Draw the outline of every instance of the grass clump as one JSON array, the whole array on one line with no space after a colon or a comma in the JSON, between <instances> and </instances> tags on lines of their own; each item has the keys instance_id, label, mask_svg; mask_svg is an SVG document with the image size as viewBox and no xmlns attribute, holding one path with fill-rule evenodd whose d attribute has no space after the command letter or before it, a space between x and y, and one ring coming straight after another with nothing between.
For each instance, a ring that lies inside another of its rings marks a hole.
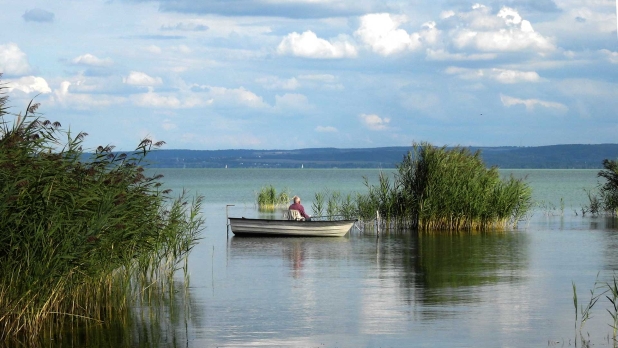
<instances>
[{"instance_id":1,"label":"grass clump","mask_svg":"<svg viewBox=\"0 0 618 348\"><path fill-rule=\"evenodd\" d=\"M592 215L597 215L601 213L605 213L610 215L614 215L618 214L618 160L613 160L605 159L602 163L604 169L598 172L597 176L606 179L605 183L599 185L598 192L587 191L589 202L588 206L582 208L582 215L589 211Z\"/></svg>"},{"instance_id":2,"label":"grass clump","mask_svg":"<svg viewBox=\"0 0 618 348\"><path fill-rule=\"evenodd\" d=\"M515 226L525 215L532 205L531 188L522 180L511 177L502 179L496 167L487 168L480 157L480 152L471 153L468 149L459 147L451 148L433 146L427 143L413 144L413 149L405 155L392 178L381 172L378 185L371 185L365 180L368 190L368 194L360 194L355 197L355 213L361 219L367 221L375 219L377 212L386 225L423 230L481 230L491 228L502 229ZM340 204L347 209L346 216L350 213L350 204Z\"/></svg>"},{"instance_id":3,"label":"grass clump","mask_svg":"<svg viewBox=\"0 0 618 348\"><path fill-rule=\"evenodd\" d=\"M128 153L115 153L112 146L99 147L88 161L82 160L86 155L82 149L82 141L87 134L80 133L73 137L71 133L62 131L59 124L36 116L37 104L30 104L24 114L9 120L13 115L8 112L6 95L0 99L0 340L17 339L22 341L34 339L42 332L61 332L66 325L78 322L98 323L126 314L134 304L140 302L160 284L164 276L172 276L184 260L196 242L204 221L199 215L201 196L191 200L184 193L174 200L169 197L169 190L161 190L160 176L147 176L142 166L143 160L150 150L163 145L144 138L135 151ZM0 84L0 94L5 87Z\"/></svg>"},{"instance_id":4,"label":"grass clump","mask_svg":"<svg viewBox=\"0 0 618 348\"><path fill-rule=\"evenodd\" d=\"M273 185L266 185L268 186L263 186L257 194L256 201L257 201L258 209L262 211L274 211L278 207L287 207L290 200L289 194L287 190L283 190L279 194Z\"/></svg>"}]
</instances>

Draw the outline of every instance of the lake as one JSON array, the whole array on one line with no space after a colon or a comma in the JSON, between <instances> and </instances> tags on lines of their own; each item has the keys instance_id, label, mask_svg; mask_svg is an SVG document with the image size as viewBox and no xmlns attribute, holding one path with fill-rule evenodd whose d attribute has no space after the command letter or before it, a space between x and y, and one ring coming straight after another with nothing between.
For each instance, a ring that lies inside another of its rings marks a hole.
<instances>
[{"instance_id":1,"label":"lake","mask_svg":"<svg viewBox=\"0 0 618 348\"><path fill-rule=\"evenodd\" d=\"M232 217L260 217L254 204L256 192L267 183L301 196L309 214L313 193L327 189L348 193L365 191L363 177L376 184L379 170L314 169L152 169L165 175L165 186L179 192L182 188L205 195L203 210L207 223L202 239L192 252L189 262L190 283L186 291L179 290L178 299L169 304L164 316L156 322L111 330L88 336L87 345L214 347L260 346L267 347L506 347L575 345L576 335L572 283L576 284L580 303L587 303L597 275L601 281L609 281L618 265L618 224L614 218L582 216L580 208L588 203L585 189L593 189L597 183L596 170L503 170L501 174L527 178L534 191L533 197L538 204L531 218L513 231L481 233L393 233L379 236L354 229L344 238L239 238L227 233L226 204ZM580 331L595 345L610 345L612 319L606 310L611 304L601 298L592 310L593 316Z\"/></svg>"}]
</instances>

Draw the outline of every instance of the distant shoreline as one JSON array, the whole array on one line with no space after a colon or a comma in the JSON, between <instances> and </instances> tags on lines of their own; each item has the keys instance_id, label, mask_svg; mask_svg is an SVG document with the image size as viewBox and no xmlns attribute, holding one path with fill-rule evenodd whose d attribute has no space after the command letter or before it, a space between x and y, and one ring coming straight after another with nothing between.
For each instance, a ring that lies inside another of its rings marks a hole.
<instances>
[{"instance_id":1,"label":"distant shoreline","mask_svg":"<svg viewBox=\"0 0 618 348\"><path fill-rule=\"evenodd\" d=\"M346 149L330 148L322 148L287 150L248 150L244 149L222 150L153 150L146 158L151 168L227 168L315 168L394 168L412 147L401 147L355 148ZM572 145L557 145L533 147L470 147L471 151L481 150L481 157L488 166L496 166L503 169L600 169L603 159L618 159L618 144L599 144L591 145L576 144Z\"/></svg>"}]
</instances>

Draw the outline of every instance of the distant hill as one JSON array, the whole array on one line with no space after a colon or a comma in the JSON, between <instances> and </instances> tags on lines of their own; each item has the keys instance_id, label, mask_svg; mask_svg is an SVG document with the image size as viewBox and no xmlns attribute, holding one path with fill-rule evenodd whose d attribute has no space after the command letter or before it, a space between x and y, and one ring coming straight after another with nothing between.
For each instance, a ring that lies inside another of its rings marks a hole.
<instances>
[{"instance_id":1,"label":"distant hill","mask_svg":"<svg viewBox=\"0 0 618 348\"><path fill-rule=\"evenodd\" d=\"M155 150L146 157L152 167L185 168L252 168L331 168L394 168L412 147L381 147L379 148L356 148L352 149L322 148L286 150ZM485 163L489 166L512 169L523 168L553 168L557 169L578 168L601 168L602 159L618 159L618 144L577 145L558 145L534 147L470 147L472 151L480 150Z\"/></svg>"}]
</instances>

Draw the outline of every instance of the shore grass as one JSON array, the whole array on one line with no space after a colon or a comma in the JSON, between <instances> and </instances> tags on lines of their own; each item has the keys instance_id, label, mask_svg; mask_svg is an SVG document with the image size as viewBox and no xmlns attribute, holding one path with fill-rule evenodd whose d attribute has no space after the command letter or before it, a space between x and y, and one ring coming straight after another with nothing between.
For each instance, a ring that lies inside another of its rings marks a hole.
<instances>
[{"instance_id":1,"label":"shore grass","mask_svg":"<svg viewBox=\"0 0 618 348\"><path fill-rule=\"evenodd\" d=\"M191 198L184 192L175 199L171 199L169 190L161 190L161 176L145 176L143 160L151 149L164 145L145 138L132 153L115 153L112 146L98 147L90 159L86 161L82 145L86 133L71 134L62 130L59 123L43 119L36 114L38 104L30 104L22 115L14 115L8 112L7 99L4 95L0 98L0 340L12 339L26 341L35 339L42 331L61 332L64 327L78 322L99 323L127 313L132 306L145 300L154 289L168 283L176 270L186 268L187 255L196 243L204 221L200 214L201 197ZM6 88L0 84L0 95Z\"/></svg>"}]
</instances>

